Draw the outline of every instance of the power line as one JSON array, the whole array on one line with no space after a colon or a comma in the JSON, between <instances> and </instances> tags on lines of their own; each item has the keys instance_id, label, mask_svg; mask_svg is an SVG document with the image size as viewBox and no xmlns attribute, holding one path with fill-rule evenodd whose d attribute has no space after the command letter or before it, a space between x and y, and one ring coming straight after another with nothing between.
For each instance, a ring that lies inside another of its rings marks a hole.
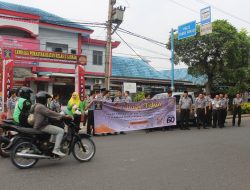
<instances>
[{"instance_id":1,"label":"power line","mask_svg":"<svg viewBox=\"0 0 250 190\"><path fill-rule=\"evenodd\" d=\"M145 40L160 46L161 47L167 48L166 47L166 43L165 43L158 41L154 40L154 39L143 36L138 34L134 33L122 28L118 28L118 31L122 32L123 33L124 33L137 37Z\"/></svg>"},{"instance_id":2,"label":"power line","mask_svg":"<svg viewBox=\"0 0 250 190\"><path fill-rule=\"evenodd\" d=\"M199 13L199 12L184 5L174 0L167 0L179 6L181 6L181 7L191 11L191 12L198 13Z\"/></svg>"},{"instance_id":3,"label":"power line","mask_svg":"<svg viewBox=\"0 0 250 190\"><path fill-rule=\"evenodd\" d=\"M118 37L132 50L144 63L146 61L132 48L120 35L116 32L115 32Z\"/></svg>"}]
</instances>

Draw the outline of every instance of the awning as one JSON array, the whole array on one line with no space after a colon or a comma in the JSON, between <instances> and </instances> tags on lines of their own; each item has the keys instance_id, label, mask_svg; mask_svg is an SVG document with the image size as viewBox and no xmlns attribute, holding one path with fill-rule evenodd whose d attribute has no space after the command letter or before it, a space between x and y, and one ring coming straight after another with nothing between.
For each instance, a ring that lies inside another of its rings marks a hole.
<instances>
[{"instance_id":1,"label":"awning","mask_svg":"<svg viewBox=\"0 0 250 190\"><path fill-rule=\"evenodd\" d=\"M55 81L51 78L41 77L31 77L29 78L25 78L25 81L29 81L40 82L51 82Z\"/></svg>"},{"instance_id":2,"label":"awning","mask_svg":"<svg viewBox=\"0 0 250 190\"><path fill-rule=\"evenodd\" d=\"M61 73L47 72L39 72L36 74L40 75L51 76L66 77L75 77L75 74Z\"/></svg>"}]
</instances>

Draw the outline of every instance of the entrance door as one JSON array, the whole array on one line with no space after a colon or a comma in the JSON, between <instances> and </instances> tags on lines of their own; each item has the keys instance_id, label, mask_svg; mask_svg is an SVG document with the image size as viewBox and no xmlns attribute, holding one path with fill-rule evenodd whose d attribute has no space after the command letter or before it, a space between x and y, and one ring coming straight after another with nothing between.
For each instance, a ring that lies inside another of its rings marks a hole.
<instances>
[{"instance_id":1,"label":"entrance door","mask_svg":"<svg viewBox=\"0 0 250 190\"><path fill-rule=\"evenodd\" d=\"M72 93L73 93L75 88L74 85L53 85L53 94L58 94L60 98L60 100L59 100L62 105L67 105L68 102L71 97Z\"/></svg>"}]
</instances>

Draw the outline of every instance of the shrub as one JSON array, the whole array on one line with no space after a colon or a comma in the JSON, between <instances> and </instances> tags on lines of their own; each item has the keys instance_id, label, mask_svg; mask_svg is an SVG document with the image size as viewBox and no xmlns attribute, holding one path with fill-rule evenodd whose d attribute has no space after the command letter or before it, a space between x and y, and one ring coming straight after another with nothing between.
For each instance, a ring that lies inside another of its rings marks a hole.
<instances>
[{"instance_id":1,"label":"shrub","mask_svg":"<svg viewBox=\"0 0 250 190\"><path fill-rule=\"evenodd\" d=\"M250 114L250 103L248 102L244 103L242 105L242 113L245 114Z\"/></svg>"},{"instance_id":2,"label":"shrub","mask_svg":"<svg viewBox=\"0 0 250 190\"><path fill-rule=\"evenodd\" d=\"M145 95L144 92L137 92L132 98L134 102L138 102L144 99L145 99Z\"/></svg>"}]
</instances>

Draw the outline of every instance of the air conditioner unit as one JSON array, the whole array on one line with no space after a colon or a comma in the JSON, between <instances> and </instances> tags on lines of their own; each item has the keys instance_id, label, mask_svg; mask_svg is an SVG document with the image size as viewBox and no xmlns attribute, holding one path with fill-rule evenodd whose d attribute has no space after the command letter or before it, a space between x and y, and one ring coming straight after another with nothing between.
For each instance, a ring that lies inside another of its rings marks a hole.
<instances>
[{"instance_id":1,"label":"air conditioner unit","mask_svg":"<svg viewBox=\"0 0 250 190\"><path fill-rule=\"evenodd\" d=\"M94 83L100 85L102 84L102 80L100 79L95 79Z\"/></svg>"}]
</instances>

